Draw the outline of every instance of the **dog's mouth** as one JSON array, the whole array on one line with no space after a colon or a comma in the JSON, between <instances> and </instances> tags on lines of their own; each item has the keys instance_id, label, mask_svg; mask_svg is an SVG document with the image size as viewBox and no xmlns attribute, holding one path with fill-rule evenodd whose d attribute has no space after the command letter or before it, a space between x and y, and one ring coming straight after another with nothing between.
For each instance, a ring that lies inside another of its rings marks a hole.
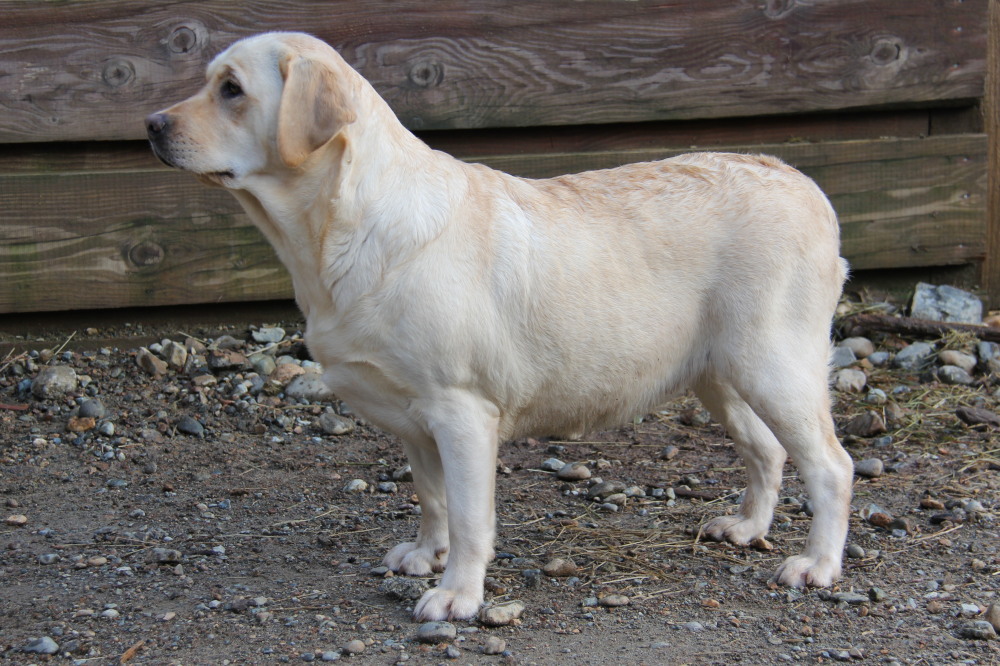
<instances>
[{"instance_id":1,"label":"dog's mouth","mask_svg":"<svg viewBox=\"0 0 1000 666\"><path fill-rule=\"evenodd\" d=\"M195 175L202 183L210 186L225 187L235 178L235 174L231 171L227 170L228 171L223 171L203 173L196 173Z\"/></svg>"}]
</instances>

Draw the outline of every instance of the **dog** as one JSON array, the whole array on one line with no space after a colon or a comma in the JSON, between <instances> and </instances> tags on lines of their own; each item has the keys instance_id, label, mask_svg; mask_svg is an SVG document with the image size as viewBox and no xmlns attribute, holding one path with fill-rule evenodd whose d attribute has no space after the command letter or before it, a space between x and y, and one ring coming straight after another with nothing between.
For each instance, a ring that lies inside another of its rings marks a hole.
<instances>
[{"instance_id":1,"label":"dog","mask_svg":"<svg viewBox=\"0 0 1000 666\"><path fill-rule=\"evenodd\" d=\"M848 269L839 255L839 225L830 203L813 181L774 157L704 152L542 180L519 178L434 151L403 127L379 94L326 43L302 33L266 33L236 42L210 62L201 92L145 119L148 137L159 160L231 191L288 269L306 325L305 340L332 391L366 419L402 439L423 514L416 539L391 548L383 563L397 573L424 576L443 571L438 585L425 593L413 609L416 620L466 619L478 614L495 537L494 478L499 442L531 435L571 435L617 425L662 404L669 396L689 387L726 429L745 462L749 482L737 513L707 521L701 532L714 539L746 544L768 533L787 455L798 467L815 509L804 552L785 559L774 580L792 586L830 586L840 575L850 507L853 464L834 433L828 386L831 321Z\"/></svg>"}]
</instances>

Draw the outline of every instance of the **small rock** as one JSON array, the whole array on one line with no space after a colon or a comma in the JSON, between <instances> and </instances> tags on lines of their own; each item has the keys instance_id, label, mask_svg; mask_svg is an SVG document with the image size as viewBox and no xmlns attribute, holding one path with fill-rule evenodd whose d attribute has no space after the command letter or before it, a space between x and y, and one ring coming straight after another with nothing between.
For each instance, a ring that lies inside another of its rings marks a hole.
<instances>
[{"instance_id":1,"label":"small rock","mask_svg":"<svg viewBox=\"0 0 1000 666\"><path fill-rule=\"evenodd\" d=\"M486 606L480 610L479 615L480 622L488 626L505 626L510 624L521 617L525 609L524 605L521 601L513 600L504 603Z\"/></svg>"},{"instance_id":2,"label":"small rock","mask_svg":"<svg viewBox=\"0 0 1000 666\"><path fill-rule=\"evenodd\" d=\"M886 432L887 428L880 414L873 411L868 411L852 419L844 428L844 433L860 437L871 437Z\"/></svg>"},{"instance_id":3,"label":"small rock","mask_svg":"<svg viewBox=\"0 0 1000 666\"><path fill-rule=\"evenodd\" d=\"M412 468L409 464L404 467L394 470L392 474L392 479L397 482L413 482Z\"/></svg>"},{"instance_id":4,"label":"small rock","mask_svg":"<svg viewBox=\"0 0 1000 666\"><path fill-rule=\"evenodd\" d=\"M385 482L379 482L376 487L376 490L381 493L393 494L398 492L398 487L396 483L389 481Z\"/></svg>"},{"instance_id":5,"label":"small rock","mask_svg":"<svg viewBox=\"0 0 1000 666\"><path fill-rule=\"evenodd\" d=\"M547 576L554 577L568 577L576 574L578 570L577 566L571 559L563 558L554 558L544 565L542 570Z\"/></svg>"},{"instance_id":6,"label":"small rock","mask_svg":"<svg viewBox=\"0 0 1000 666\"><path fill-rule=\"evenodd\" d=\"M204 437L204 426L198 421L191 416L185 415L179 419L175 426L177 431L185 434L197 437Z\"/></svg>"},{"instance_id":7,"label":"small rock","mask_svg":"<svg viewBox=\"0 0 1000 666\"><path fill-rule=\"evenodd\" d=\"M856 393L861 391L865 386L867 382L867 377L863 371L851 368L845 368L838 371L835 376L835 388L839 391Z\"/></svg>"},{"instance_id":8,"label":"small rock","mask_svg":"<svg viewBox=\"0 0 1000 666\"><path fill-rule=\"evenodd\" d=\"M849 366L857 361L857 358L854 353L850 348L842 346L837 346L833 348L830 358L830 363L833 368L841 368Z\"/></svg>"},{"instance_id":9,"label":"small rock","mask_svg":"<svg viewBox=\"0 0 1000 666\"><path fill-rule=\"evenodd\" d=\"M888 527L893 520L893 516L874 503L870 503L862 508L860 512L861 517L869 523L878 527Z\"/></svg>"},{"instance_id":10,"label":"small rock","mask_svg":"<svg viewBox=\"0 0 1000 666\"><path fill-rule=\"evenodd\" d=\"M354 431L355 426L353 422L346 419L331 411L327 411L322 414L319 419L319 425L322 431L328 435L339 436L348 434Z\"/></svg>"},{"instance_id":11,"label":"small rock","mask_svg":"<svg viewBox=\"0 0 1000 666\"><path fill-rule=\"evenodd\" d=\"M619 607L627 605L630 603L630 598L621 594L609 594L599 598L599 605L605 607Z\"/></svg>"},{"instance_id":12,"label":"small rock","mask_svg":"<svg viewBox=\"0 0 1000 666\"><path fill-rule=\"evenodd\" d=\"M187 349L181 344L168 340L162 347L160 353L162 357L168 365L177 369L183 369L187 363L188 355Z\"/></svg>"},{"instance_id":13,"label":"small rock","mask_svg":"<svg viewBox=\"0 0 1000 666\"><path fill-rule=\"evenodd\" d=\"M182 558L182 553L178 550L158 547L152 549L150 556L151 560L159 564L175 563L180 562Z\"/></svg>"},{"instance_id":14,"label":"small rock","mask_svg":"<svg viewBox=\"0 0 1000 666\"><path fill-rule=\"evenodd\" d=\"M27 653L53 655L59 652L59 644L54 641L51 637L45 636L31 641L20 650Z\"/></svg>"},{"instance_id":15,"label":"small rock","mask_svg":"<svg viewBox=\"0 0 1000 666\"><path fill-rule=\"evenodd\" d=\"M935 499L931 497L923 497L920 501L919 505L921 508L933 510L945 510L945 504L939 500Z\"/></svg>"},{"instance_id":16,"label":"small rock","mask_svg":"<svg viewBox=\"0 0 1000 666\"><path fill-rule=\"evenodd\" d=\"M261 328L252 332L251 335L254 341L264 344L273 344L279 342L284 339L286 333L285 330L279 327L261 327Z\"/></svg>"},{"instance_id":17,"label":"small rock","mask_svg":"<svg viewBox=\"0 0 1000 666\"><path fill-rule=\"evenodd\" d=\"M27 516L22 514L13 514L6 517L5 524L18 527L22 527L27 524L28 520Z\"/></svg>"},{"instance_id":18,"label":"small rock","mask_svg":"<svg viewBox=\"0 0 1000 666\"><path fill-rule=\"evenodd\" d=\"M355 639L350 641L343 647L343 651L349 654L359 654L363 652L367 648L364 642L358 639Z\"/></svg>"},{"instance_id":19,"label":"small rock","mask_svg":"<svg viewBox=\"0 0 1000 666\"><path fill-rule=\"evenodd\" d=\"M701 632L705 630L704 624L696 621L692 621L681 624L681 628L691 632Z\"/></svg>"},{"instance_id":20,"label":"small rock","mask_svg":"<svg viewBox=\"0 0 1000 666\"><path fill-rule=\"evenodd\" d=\"M971 374L977 366L977 357L955 350L946 349L939 352L938 357L941 363L945 365L957 366L966 372Z\"/></svg>"},{"instance_id":21,"label":"small rock","mask_svg":"<svg viewBox=\"0 0 1000 666\"><path fill-rule=\"evenodd\" d=\"M251 367L249 362L246 356L240 352L230 349L220 349L209 349L206 354L206 360L208 368L216 372L245 369Z\"/></svg>"},{"instance_id":22,"label":"small rock","mask_svg":"<svg viewBox=\"0 0 1000 666\"><path fill-rule=\"evenodd\" d=\"M867 594L863 594L851 592L841 592L830 595L835 602L842 602L851 605L857 605L866 604L871 601Z\"/></svg>"},{"instance_id":23,"label":"small rock","mask_svg":"<svg viewBox=\"0 0 1000 666\"><path fill-rule=\"evenodd\" d=\"M841 341L839 346L849 348L854 354L857 359L863 359L869 357L875 350L873 343L868 338L862 337L849 337Z\"/></svg>"},{"instance_id":24,"label":"small rock","mask_svg":"<svg viewBox=\"0 0 1000 666\"><path fill-rule=\"evenodd\" d=\"M959 635L963 638L978 640L993 640L997 638L997 632L990 622L983 620L976 620L968 623L959 628Z\"/></svg>"},{"instance_id":25,"label":"small rock","mask_svg":"<svg viewBox=\"0 0 1000 666\"><path fill-rule=\"evenodd\" d=\"M875 367L883 367L889 362L890 356L889 352L885 351L876 351L867 357L867 361Z\"/></svg>"},{"instance_id":26,"label":"small rock","mask_svg":"<svg viewBox=\"0 0 1000 666\"><path fill-rule=\"evenodd\" d=\"M556 458L549 458L540 464L540 469L551 472L557 472L565 466L564 462Z\"/></svg>"},{"instance_id":27,"label":"small rock","mask_svg":"<svg viewBox=\"0 0 1000 666\"><path fill-rule=\"evenodd\" d=\"M996 603L992 603L987 609L984 614L984 619L990 623L997 632L1000 632L1000 604Z\"/></svg>"},{"instance_id":28,"label":"small rock","mask_svg":"<svg viewBox=\"0 0 1000 666\"><path fill-rule=\"evenodd\" d=\"M854 469L856 475L868 478L878 478L884 473L884 464L879 458L869 458L856 463Z\"/></svg>"},{"instance_id":29,"label":"small rock","mask_svg":"<svg viewBox=\"0 0 1000 666\"><path fill-rule=\"evenodd\" d=\"M982 302L975 295L948 285L936 286L921 282L917 284L911 306L911 316L915 318L936 321L979 324L982 320Z\"/></svg>"},{"instance_id":30,"label":"small rock","mask_svg":"<svg viewBox=\"0 0 1000 666\"><path fill-rule=\"evenodd\" d=\"M79 417L84 418L103 419L106 415L106 409L103 403L98 399L89 399L80 404L78 412Z\"/></svg>"},{"instance_id":31,"label":"small rock","mask_svg":"<svg viewBox=\"0 0 1000 666\"><path fill-rule=\"evenodd\" d=\"M625 487L624 483L616 481L606 481L593 485L588 491L588 498L599 498L603 499L615 494L623 493Z\"/></svg>"},{"instance_id":32,"label":"small rock","mask_svg":"<svg viewBox=\"0 0 1000 666\"><path fill-rule=\"evenodd\" d=\"M416 638L418 642L434 644L453 641L457 636L457 628L452 623L441 621L423 623L417 628Z\"/></svg>"},{"instance_id":33,"label":"small rock","mask_svg":"<svg viewBox=\"0 0 1000 666\"><path fill-rule=\"evenodd\" d=\"M938 369L938 376L941 381L947 384L956 385L970 385L976 380L965 370L959 367L951 365L945 365Z\"/></svg>"},{"instance_id":34,"label":"small rock","mask_svg":"<svg viewBox=\"0 0 1000 666\"><path fill-rule=\"evenodd\" d=\"M113 422L109 421L103 421L98 427L98 432L102 435L106 437L112 437L115 433L115 426Z\"/></svg>"},{"instance_id":35,"label":"small rock","mask_svg":"<svg viewBox=\"0 0 1000 666\"><path fill-rule=\"evenodd\" d=\"M878 405L882 405L886 404L888 398L885 392L882 389L874 388L869 390L869 391L865 398L865 401L870 404Z\"/></svg>"},{"instance_id":36,"label":"small rock","mask_svg":"<svg viewBox=\"0 0 1000 666\"><path fill-rule=\"evenodd\" d=\"M506 648L506 641L498 636L490 635L485 638L483 649L485 655L497 655L503 653Z\"/></svg>"},{"instance_id":37,"label":"small rock","mask_svg":"<svg viewBox=\"0 0 1000 666\"><path fill-rule=\"evenodd\" d=\"M68 432L74 432L78 433L90 431L95 428L96 422L94 418L88 417L74 416L69 419L66 428Z\"/></svg>"},{"instance_id":38,"label":"small rock","mask_svg":"<svg viewBox=\"0 0 1000 666\"><path fill-rule=\"evenodd\" d=\"M248 361L254 370L262 377L269 377L276 369L276 362L271 355L263 353L255 353L248 356Z\"/></svg>"},{"instance_id":39,"label":"small rock","mask_svg":"<svg viewBox=\"0 0 1000 666\"><path fill-rule=\"evenodd\" d=\"M383 580L379 587L379 591L389 597L394 599L414 601L420 599L423 594L429 589L428 583L423 579L400 576L394 576Z\"/></svg>"},{"instance_id":40,"label":"small rock","mask_svg":"<svg viewBox=\"0 0 1000 666\"><path fill-rule=\"evenodd\" d=\"M40 564L47 565L53 564L57 562L61 559L59 555L54 553L45 554L39 555L37 559Z\"/></svg>"},{"instance_id":41,"label":"small rock","mask_svg":"<svg viewBox=\"0 0 1000 666\"><path fill-rule=\"evenodd\" d=\"M993 412L982 408L972 407L960 407L956 409L956 416L962 421L968 425L972 426L981 425L986 425L990 427L1000 428L1000 416Z\"/></svg>"},{"instance_id":42,"label":"small rock","mask_svg":"<svg viewBox=\"0 0 1000 666\"><path fill-rule=\"evenodd\" d=\"M78 386L78 379L75 371L71 367L62 365L48 366L39 371L31 384L31 391L34 396L40 399L58 398L76 390Z\"/></svg>"},{"instance_id":43,"label":"small rock","mask_svg":"<svg viewBox=\"0 0 1000 666\"><path fill-rule=\"evenodd\" d=\"M287 385L294 377L304 374L306 372L303 367L295 363L278 363L275 369L268 377L269 380L283 386Z\"/></svg>"},{"instance_id":44,"label":"small rock","mask_svg":"<svg viewBox=\"0 0 1000 666\"><path fill-rule=\"evenodd\" d=\"M368 490L369 484L363 480L359 479L353 479L346 484L342 489L346 492L364 492Z\"/></svg>"},{"instance_id":45,"label":"small rock","mask_svg":"<svg viewBox=\"0 0 1000 666\"><path fill-rule=\"evenodd\" d=\"M848 558L853 559L863 559L866 554L864 548L856 544L851 543L846 548L846 554Z\"/></svg>"},{"instance_id":46,"label":"small rock","mask_svg":"<svg viewBox=\"0 0 1000 666\"><path fill-rule=\"evenodd\" d=\"M573 481L585 480L591 478L591 471L583 462L574 462L565 464L557 473L557 476L560 480Z\"/></svg>"},{"instance_id":47,"label":"small rock","mask_svg":"<svg viewBox=\"0 0 1000 666\"><path fill-rule=\"evenodd\" d=\"M448 645L445 649L445 656L450 659L456 659L461 658L462 654L460 649L454 645Z\"/></svg>"},{"instance_id":48,"label":"small rock","mask_svg":"<svg viewBox=\"0 0 1000 666\"><path fill-rule=\"evenodd\" d=\"M671 460L677 456L679 452L679 448L672 445L670 445L663 448L660 453L660 458L663 460Z\"/></svg>"},{"instance_id":49,"label":"small rock","mask_svg":"<svg viewBox=\"0 0 1000 666\"><path fill-rule=\"evenodd\" d=\"M930 344L923 342L914 342L897 353L893 360L893 366L906 370L913 370L918 368L924 364L933 353L933 348Z\"/></svg>"},{"instance_id":50,"label":"small rock","mask_svg":"<svg viewBox=\"0 0 1000 666\"><path fill-rule=\"evenodd\" d=\"M873 587L868 590L868 595L869 599L873 602L879 602L884 601L887 595L884 590L878 587Z\"/></svg>"},{"instance_id":51,"label":"small rock","mask_svg":"<svg viewBox=\"0 0 1000 666\"><path fill-rule=\"evenodd\" d=\"M147 348L141 347L136 356L136 363L138 367L148 374L158 377L167 373L168 369L167 363L156 356Z\"/></svg>"},{"instance_id":52,"label":"small rock","mask_svg":"<svg viewBox=\"0 0 1000 666\"><path fill-rule=\"evenodd\" d=\"M977 353L979 360L979 369L985 373L991 373L1000 376L1000 343L983 341L977 345Z\"/></svg>"},{"instance_id":53,"label":"small rock","mask_svg":"<svg viewBox=\"0 0 1000 666\"><path fill-rule=\"evenodd\" d=\"M323 382L321 374L317 372L306 372L293 378L288 384L285 389L285 393L286 397L296 400L303 400L310 403L314 403L326 401L332 397L332 393L327 385Z\"/></svg>"},{"instance_id":54,"label":"small rock","mask_svg":"<svg viewBox=\"0 0 1000 666\"><path fill-rule=\"evenodd\" d=\"M886 527L888 529L892 531L899 531L906 534L915 534L917 531L916 523L910 517L902 516L893 519Z\"/></svg>"}]
</instances>

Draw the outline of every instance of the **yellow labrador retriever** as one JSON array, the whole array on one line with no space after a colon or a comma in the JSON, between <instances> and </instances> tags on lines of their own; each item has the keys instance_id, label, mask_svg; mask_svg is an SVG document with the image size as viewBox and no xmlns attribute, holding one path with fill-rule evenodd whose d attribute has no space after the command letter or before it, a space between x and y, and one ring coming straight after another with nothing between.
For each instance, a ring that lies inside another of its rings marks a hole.
<instances>
[{"instance_id":1,"label":"yellow labrador retriever","mask_svg":"<svg viewBox=\"0 0 1000 666\"><path fill-rule=\"evenodd\" d=\"M271 243L293 278L296 299L307 320L306 340L332 390L367 419L403 439L424 515L415 541L396 545L383 560L394 571L421 576L444 570L441 580L415 606L416 619L470 618L483 603L483 581L495 545L494 473L499 441L527 436L580 433L616 424L653 409L678 390L689 386L728 431L745 461L749 482L738 513L708 521L704 534L743 545L768 532L787 454L797 463L816 511L804 552L786 559L775 576L783 584L827 586L839 577L848 521L853 465L834 434L827 385L830 323L846 274L834 211L815 183L775 158L760 156L703 153L544 180L518 178L433 151L405 129L375 90L328 45L305 34L270 33L238 41L209 64L206 86L193 97L147 118L148 136L160 160L230 190Z\"/></svg>"}]
</instances>

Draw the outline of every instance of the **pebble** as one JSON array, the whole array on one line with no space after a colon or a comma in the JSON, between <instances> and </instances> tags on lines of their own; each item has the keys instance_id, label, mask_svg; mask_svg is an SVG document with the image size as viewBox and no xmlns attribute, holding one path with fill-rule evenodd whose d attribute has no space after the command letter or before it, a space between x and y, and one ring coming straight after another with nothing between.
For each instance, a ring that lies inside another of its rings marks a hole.
<instances>
[{"instance_id":1,"label":"pebble","mask_svg":"<svg viewBox=\"0 0 1000 666\"><path fill-rule=\"evenodd\" d=\"M424 579L401 576L394 576L389 578L384 579L379 586L379 591L389 597L394 599L414 601L420 599L423 594L429 589L428 583Z\"/></svg>"},{"instance_id":2,"label":"pebble","mask_svg":"<svg viewBox=\"0 0 1000 666\"><path fill-rule=\"evenodd\" d=\"M188 355L188 351L183 345L171 340L166 340L163 344L160 353L161 357L165 360L168 365L178 369L183 369L187 363Z\"/></svg>"},{"instance_id":3,"label":"pebble","mask_svg":"<svg viewBox=\"0 0 1000 666\"><path fill-rule=\"evenodd\" d=\"M577 565L571 559L563 558L554 558L544 565L542 570L547 576L554 577L568 577L576 574L578 570Z\"/></svg>"},{"instance_id":4,"label":"pebble","mask_svg":"<svg viewBox=\"0 0 1000 666\"><path fill-rule=\"evenodd\" d=\"M396 483L390 481L378 483L376 487L377 491L381 493L393 494L398 492L398 487Z\"/></svg>"},{"instance_id":5,"label":"pebble","mask_svg":"<svg viewBox=\"0 0 1000 666\"><path fill-rule=\"evenodd\" d=\"M660 458L663 460L671 460L677 456L680 451L678 447L670 445L663 448L660 452Z\"/></svg>"},{"instance_id":6,"label":"pebble","mask_svg":"<svg viewBox=\"0 0 1000 666\"><path fill-rule=\"evenodd\" d=\"M12 526L21 527L27 524L28 520L27 516L23 514L13 514L6 517L5 524Z\"/></svg>"},{"instance_id":7,"label":"pebble","mask_svg":"<svg viewBox=\"0 0 1000 666\"><path fill-rule=\"evenodd\" d=\"M392 480L399 482L413 482L412 468L409 464L404 467L394 470L392 474Z\"/></svg>"},{"instance_id":8,"label":"pebble","mask_svg":"<svg viewBox=\"0 0 1000 666\"><path fill-rule=\"evenodd\" d=\"M884 464L879 458L869 458L856 463L854 469L856 475L868 478L878 478L884 473Z\"/></svg>"},{"instance_id":9,"label":"pebble","mask_svg":"<svg viewBox=\"0 0 1000 666\"><path fill-rule=\"evenodd\" d=\"M198 437L204 437L204 426L198 421L189 415L185 415L178 420L175 426L178 432Z\"/></svg>"},{"instance_id":10,"label":"pebble","mask_svg":"<svg viewBox=\"0 0 1000 666\"><path fill-rule=\"evenodd\" d=\"M486 637L483 648L484 654L489 655L498 655L504 652L506 648L506 641L498 636L491 635Z\"/></svg>"},{"instance_id":11,"label":"pebble","mask_svg":"<svg viewBox=\"0 0 1000 666\"><path fill-rule=\"evenodd\" d=\"M321 374L317 372L305 372L291 379L285 389L286 398L313 403L326 401L332 398L332 393L327 385L323 382Z\"/></svg>"},{"instance_id":12,"label":"pebble","mask_svg":"<svg viewBox=\"0 0 1000 666\"><path fill-rule=\"evenodd\" d=\"M840 370L836 373L834 383L837 390L843 392L850 392L857 393L865 388L867 381L867 377L863 371L851 368L845 368Z\"/></svg>"},{"instance_id":13,"label":"pebble","mask_svg":"<svg viewBox=\"0 0 1000 666\"><path fill-rule=\"evenodd\" d=\"M938 357L939 361L944 365L956 366L971 374L977 366L977 358L973 355L955 350L948 349L939 352Z\"/></svg>"},{"instance_id":14,"label":"pebble","mask_svg":"<svg viewBox=\"0 0 1000 666\"><path fill-rule=\"evenodd\" d=\"M844 428L844 433L860 437L872 437L887 431L886 425L881 415L873 411L868 411L853 418Z\"/></svg>"},{"instance_id":15,"label":"pebble","mask_svg":"<svg viewBox=\"0 0 1000 666\"><path fill-rule=\"evenodd\" d=\"M268 375L269 380L278 384L284 386L297 376L304 374L306 372L304 368L296 363L290 362L278 362L273 372Z\"/></svg>"},{"instance_id":16,"label":"pebble","mask_svg":"<svg viewBox=\"0 0 1000 666\"><path fill-rule=\"evenodd\" d=\"M1000 343L981 341L977 347L977 353L979 360L979 366L980 370L986 373L993 373L1000 376Z\"/></svg>"},{"instance_id":17,"label":"pebble","mask_svg":"<svg viewBox=\"0 0 1000 666\"><path fill-rule=\"evenodd\" d=\"M59 555L54 553L45 554L39 555L37 559L40 564L47 565L53 564L57 562L61 559Z\"/></svg>"},{"instance_id":18,"label":"pebble","mask_svg":"<svg viewBox=\"0 0 1000 666\"><path fill-rule=\"evenodd\" d=\"M984 620L990 623L997 632L1000 632L1000 604L996 603L992 603L987 609L984 614Z\"/></svg>"},{"instance_id":19,"label":"pebble","mask_svg":"<svg viewBox=\"0 0 1000 666\"><path fill-rule=\"evenodd\" d=\"M701 632L705 630L704 624L696 621L692 621L681 624L681 628L691 632Z\"/></svg>"},{"instance_id":20,"label":"pebble","mask_svg":"<svg viewBox=\"0 0 1000 666\"><path fill-rule=\"evenodd\" d=\"M905 370L913 370L922 366L933 353L933 347L929 344L925 342L914 342L898 352L893 359L893 366Z\"/></svg>"},{"instance_id":21,"label":"pebble","mask_svg":"<svg viewBox=\"0 0 1000 666\"><path fill-rule=\"evenodd\" d=\"M883 367L890 361L890 353L886 351L877 351L872 354L865 359L875 367Z\"/></svg>"},{"instance_id":22,"label":"pebble","mask_svg":"<svg viewBox=\"0 0 1000 666\"><path fill-rule=\"evenodd\" d=\"M862 337L848 337L841 341L839 346L848 348L852 351L857 359L863 359L868 357L875 352L874 344L868 338Z\"/></svg>"},{"instance_id":23,"label":"pebble","mask_svg":"<svg viewBox=\"0 0 1000 666\"><path fill-rule=\"evenodd\" d=\"M136 363L138 367L148 374L155 376L165 375L168 369L167 363L156 356L147 348L141 347L136 356Z\"/></svg>"},{"instance_id":24,"label":"pebble","mask_svg":"<svg viewBox=\"0 0 1000 666\"><path fill-rule=\"evenodd\" d=\"M882 389L874 388L869 390L865 398L865 401L870 404L879 405L884 405L887 401L887 395Z\"/></svg>"},{"instance_id":25,"label":"pebble","mask_svg":"<svg viewBox=\"0 0 1000 666\"><path fill-rule=\"evenodd\" d=\"M329 650L322 652L320 657L321 661L328 662L338 661L340 657L340 653L335 651Z\"/></svg>"},{"instance_id":26,"label":"pebble","mask_svg":"<svg viewBox=\"0 0 1000 666\"><path fill-rule=\"evenodd\" d=\"M52 655L59 651L59 645L53 638L44 635L43 637L32 640L28 644L21 648L21 651L27 653Z\"/></svg>"},{"instance_id":27,"label":"pebble","mask_svg":"<svg viewBox=\"0 0 1000 666\"><path fill-rule=\"evenodd\" d=\"M363 480L359 479L353 479L346 484L342 489L346 492L363 492L367 491L369 484Z\"/></svg>"},{"instance_id":28,"label":"pebble","mask_svg":"<svg viewBox=\"0 0 1000 666\"><path fill-rule=\"evenodd\" d=\"M266 344L273 344L279 342L284 339L286 333L284 329L279 327L262 327L250 333L253 340L259 343Z\"/></svg>"},{"instance_id":29,"label":"pebble","mask_svg":"<svg viewBox=\"0 0 1000 666\"><path fill-rule=\"evenodd\" d=\"M866 554L864 548L856 544L849 544L846 548L846 554L848 558L853 559L863 559Z\"/></svg>"},{"instance_id":30,"label":"pebble","mask_svg":"<svg viewBox=\"0 0 1000 666\"><path fill-rule=\"evenodd\" d=\"M349 654L361 654L366 648L366 644L362 641L358 639L353 639L343 646L343 651Z\"/></svg>"},{"instance_id":31,"label":"pebble","mask_svg":"<svg viewBox=\"0 0 1000 666\"><path fill-rule=\"evenodd\" d=\"M152 549L150 557L154 562L163 564L166 563L176 563L181 561L182 557L182 553L178 550L159 547Z\"/></svg>"},{"instance_id":32,"label":"pebble","mask_svg":"<svg viewBox=\"0 0 1000 666\"><path fill-rule=\"evenodd\" d=\"M457 629L453 623L442 621L435 621L433 622L427 622L419 626L416 633L416 640L422 643L429 643L433 644L453 641L457 636Z\"/></svg>"},{"instance_id":33,"label":"pebble","mask_svg":"<svg viewBox=\"0 0 1000 666\"><path fill-rule=\"evenodd\" d=\"M959 628L959 635L964 638L978 640L993 640L997 638L997 632L990 622L983 620L976 620L968 623Z\"/></svg>"},{"instance_id":34,"label":"pebble","mask_svg":"<svg viewBox=\"0 0 1000 666\"><path fill-rule=\"evenodd\" d=\"M616 494L621 494L625 489L624 483L613 481L605 481L597 483L588 490L588 498L599 498L603 499Z\"/></svg>"},{"instance_id":35,"label":"pebble","mask_svg":"<svg viewBox=\"0 0 1000 666\"><path fill-rule=\"evenodd\" d=\"M956 416L963 422L971 426L982 425L986 425L1000 429L1000 416L993 412L982 408L968 407L963 407L956 408Z\"/></svg>"},{"instance_id":36,"label":"pebble","mask_svg":"<svg viewBox=\"0 0 1000 666\"><path fill-rule=\"evenodd\" d=\"M103 421L98 427L98 432L102 435L106 437L112 437L115 433L115 426L113 422L109 421Z\"/></svg>"},{"instance_id":37,"label":"pebble","mask_svg":"<svg viewBox=\"0 0 1000 666\"><path fill-rule=\"evenodd\" d=\"M78 416L82 418L87 418L100 419L106 417L106 409L103 403L98 399L89 399L82 402L79 407Z\"/></svg>"},{"instance_id":38,"label":"pebble","mask_svg":"<svg viewBox=\"0 0 1000 666\"><path fill-rule=\"evenodd\" d=\"M539 468L544 471L557 472L565 466L564 462L556 458L550 458L544 461L543 461Z\"/></svg>"},{"instance_id":39,"label":"pebble","mask_svg":"<svg viewBox=\"0 0 1000 666\"><path fill-rule=\"evenodd\" d=\"M564 465L557 473L557 476L560 480L573 481L585 480L591 478L591 472L587 465L581 462L575 462Z\"/></svg>"},{"instance_id":40,"label":"pebble","mask_svg":"<svg viewBox=\"0 0 1000 666\"><path fill-rule=\"evenodd\" d=\"M58 398L76 390L78 386L78 380L76 372L71 367L62 365L48 366L39 371L31 384L31 391L34 396L40 399Z\"/></svg>"},{"instance_id":41,"label":"pebble","mask_svg":"<svg viewBox=\"0 0 1000 666\"><path fill-rule=\"evenodd\" d=\"M248 361L256 372L263 377L268 377L274 372L277 366L276 362L273 357L268 354L260 353L255 353L248 356Z\"/></svg>"},{"instance_id":42,"label":"pebble","mask_svg":"<svg viewBox=\"0 0 1000 666\"><path fill-rule=\"evenodd\" d=\"M605 607L619 607L627 605L630 603L630 598L621 594L609 594L599 598L599 605Z\"/></svg>"},{"instance_id":43,"label":"pebble","mask_svg":"<svg viewBox=\"0 0 1000 666\"><path fill-rule=\"evenodd\" d=\"M355 428L353 421L348 420L331 411L327 411L322 414L319 419L319 427L327 435L339 436L351 433Z\"/></svg>"},{"instance_id":44,"label":"pebble","mask_svg":"<svg viewBox=\"0 0 1000 666\"><path fill-rule=\"evenodd\" d=\"M938 369L938 378L944 383L952 385L969 385L974 382L974 378L966 371L959 367L951 365L945 365Z\"/></svg>"},{"instance_id":45,"label":"pebble","mask_svg":"<svg viewBox=\"0 0 1000 666\"><path fill-rule=\"evenodd\" d=\"M479 618L480 622L488 626L505 626L510 624L521 617L525 609L525 605L519 599L498 604L490 605L481 609L479 613Z\"/></svg>"},{"instance_id":46,"label":"pebble","mask_svg":"<svg viewBox=\"0 0 1000 666\"><path fill-rule=\"evenodd\" d=\"M854 353L850 348L842 346L835 346L831 354L830 361L833 368L841 368L849 366L857 361L857 358Z\"/></svg>"}]
</instances>

